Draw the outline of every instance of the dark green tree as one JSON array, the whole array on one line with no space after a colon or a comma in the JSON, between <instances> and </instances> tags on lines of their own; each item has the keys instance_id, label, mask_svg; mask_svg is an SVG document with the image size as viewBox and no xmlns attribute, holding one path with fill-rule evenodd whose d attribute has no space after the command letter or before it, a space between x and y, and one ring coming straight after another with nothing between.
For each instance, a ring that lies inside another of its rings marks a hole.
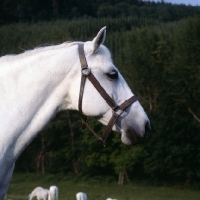
<instances>
[{"instance_id":1,"label":"dark green tree","mask_svg":"<svg viewBox=\"0 0 200 200\"><path fill-rule=\"evenodd\" d=\"M199 153L200 149L199 147L200 137L198 133L200 129L200 125L195 118L193 114L198 117L199 113L199 98L200 92L198 88L200 71L199 62L200 62L199 58L200 48L199 49L200 38L199 34L200 28L199 18L194 19L188 19L182 24L172 39L174 52L172 61L165 71L163 78L164 84L162 84L162 88L159 99L158 118L159 122L156 123L157 130L150 146L154 145L154 151L149 150L152 154L146 161L146 171L154 176L158 176L166 178L170 177L174 180L190 181L199 179L199 164L200 166L199 158L200 154Z\"/></svg>"}]
</instances>

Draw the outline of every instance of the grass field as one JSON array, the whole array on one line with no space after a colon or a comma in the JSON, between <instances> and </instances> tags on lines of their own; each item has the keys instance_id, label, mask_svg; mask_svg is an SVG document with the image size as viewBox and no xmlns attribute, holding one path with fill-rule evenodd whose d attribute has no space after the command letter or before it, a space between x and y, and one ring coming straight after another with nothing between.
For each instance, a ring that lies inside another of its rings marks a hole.
<instances>
[{"instance_id":1,"label":"grass field","mask_svg":"<svg viewBox=\"0 0 200 200\"><path fill-rule=\"evenodd\" d=\"M45 188L49 188L52 184L58 186L59 190L59 200L75 200L75 194L80 191L82 191L86 193L88 197L88 200L105 200L109 197L118 199L119 200L200 200L200 191L196 189L196 191L184 188L177 187L161 186L151 186L148 184L140 182L138 183L128 183L121 186L117 185L117 181L114 183L105 178L105 180L101 179L101 180L96 179L84 180L79 181L79 180L76 176L74 179L64 176L60 175L56 176L50 175L24 174L14 174L9 187L7 198L7 200L23 200L28 199L28 195L35 187L40 186Z\"/></svg>"}]
</instances>

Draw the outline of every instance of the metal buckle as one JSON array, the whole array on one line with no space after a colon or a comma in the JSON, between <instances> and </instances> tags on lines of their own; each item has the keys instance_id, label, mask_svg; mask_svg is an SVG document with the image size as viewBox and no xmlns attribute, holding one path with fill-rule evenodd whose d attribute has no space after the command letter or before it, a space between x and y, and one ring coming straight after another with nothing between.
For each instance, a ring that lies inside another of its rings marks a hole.
<instances>
[{"instance_id":1,"label":"metal buckle","mask_svg":"<svg viewBox=\"0 0 200 200\"><path fill-rule=\"evenodd\" d=\"M125 111L123 110L118 106L114 108L112 112L113 112L113 116L114 115L117 117L121 115L121 114Z\"/></svg>"},{"instance_id":2,"label":"metal buckle","mask_svg":"<svg viewBox=\"0 0 200 200\"><path fill-rule=\"evenodd\" d=\"M82 74L83 76L87 76L91 73L91 69L89 68L86 68L82 69Z\"/></svg>"}]
</instances>

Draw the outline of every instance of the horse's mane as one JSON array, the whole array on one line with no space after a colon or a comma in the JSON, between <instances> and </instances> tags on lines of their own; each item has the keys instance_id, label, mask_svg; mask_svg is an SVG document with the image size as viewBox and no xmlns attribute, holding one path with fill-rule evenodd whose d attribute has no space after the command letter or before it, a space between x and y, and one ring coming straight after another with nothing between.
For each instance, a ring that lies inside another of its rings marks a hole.
<instances>
[{"instance_id":1,"label":"horse's mane","mask_svg":"<svg viewBox=\"0 0 200 200\"><path fill-rule=\"evenodd\" d=\"M46 45L38 46L33 49L29 50L25 50L25 51L19 54L13 54L7 55L0 57L0 61L10 61L14 60L18 58L24 58L22 57L33 55L33 54L45 51L49 51L54 50L60 48L67 48L77 44L81 42L63 42L65 43L54 45Z\"/></svg>"}]
</instances>

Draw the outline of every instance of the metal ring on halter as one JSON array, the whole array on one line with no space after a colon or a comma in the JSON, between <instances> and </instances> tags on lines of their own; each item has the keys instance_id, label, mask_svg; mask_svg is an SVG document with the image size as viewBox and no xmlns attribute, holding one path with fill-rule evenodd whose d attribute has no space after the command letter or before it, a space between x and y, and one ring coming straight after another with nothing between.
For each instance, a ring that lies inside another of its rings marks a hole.
<instances>
[{"instance_id":1,"label":"metal ring on halter","mask_svg":"<svg viewBox=\"0 0 200 200\"><path fill-rule=\"evenodd\" d=\"M82 70L82 74L83 76L87 76L91 73L91 69L89 68L83 68Z\"/></svg>"},{"instance_id":2,"label":"metal ring on halter","mask_svg":"<svg viewBox=\"0 0 200 200\"><path fill-rule=\"evenodd\" d=\"M118 106L114 109L113 109L112 113L113 111L113 115L118 116L119 116L125 111Z\"/></svg>"}]
</instances>

